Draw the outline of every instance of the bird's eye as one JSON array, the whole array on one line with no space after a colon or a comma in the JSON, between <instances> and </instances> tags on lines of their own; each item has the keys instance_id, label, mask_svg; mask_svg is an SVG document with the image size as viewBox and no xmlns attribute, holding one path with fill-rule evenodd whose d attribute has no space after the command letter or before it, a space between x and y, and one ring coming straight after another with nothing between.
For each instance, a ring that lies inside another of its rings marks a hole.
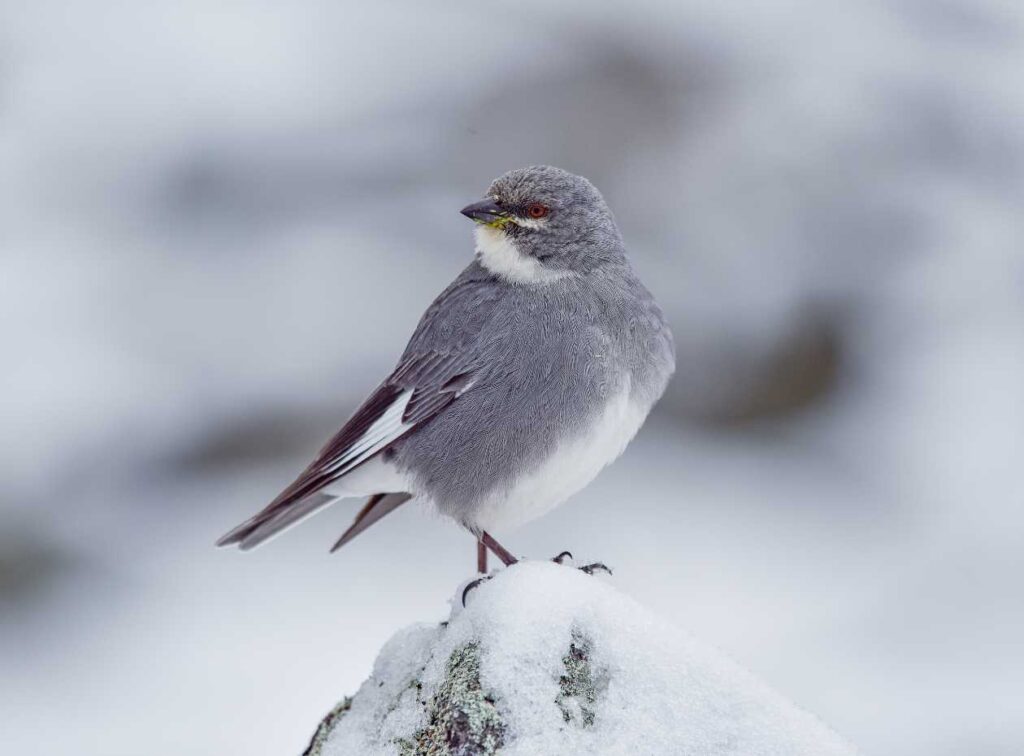
<instances>
[{"instance_id":1,"label":"bird's eye","mask_svg":"<svg viewBox=\"0 0 1024 756\"><path fill-rule=\"evenodd\" d=\"M530 218L537 219L545 217L549 212L549 208L542 204L538 203L532 203L527 208L527 213Z\"/></svg>"}]
</instances>

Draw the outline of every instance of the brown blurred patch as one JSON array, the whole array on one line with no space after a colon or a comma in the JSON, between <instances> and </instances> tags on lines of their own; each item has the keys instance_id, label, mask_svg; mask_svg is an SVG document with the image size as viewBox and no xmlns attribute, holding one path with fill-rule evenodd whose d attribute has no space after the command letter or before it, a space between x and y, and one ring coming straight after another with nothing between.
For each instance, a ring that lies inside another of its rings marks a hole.
<instances>
[{"instance_id":1,"label":"brown blurred patch","mask_svg":"<svg viewBox=\"0 0 1024 756\"><path fill-rule=\"evenodd\" d=\"M58 580L72 570L75 560L55 544L30 527L18 522L3 522L0 526L0 606L10 606L29 603L40 596Z\"/></svg>"},{"instance_id":2,"label":"brown blurred patch","mask_svg":"<svg viewBox=\"0 0 1024 756\"><path fill-rule=\"evenodd\" d=\"M290 409L270 408L245 417L237 417L210 429L206 435L198 438L189 446L173 454L168 464L178 470L192 474L202 474L278 462L305 455L312 456L342 424L347 416L343 408L320 411L309 409Z\"/></svg>"},{"instance_id":3,"label":"brown blurred patch","mask_svg":"<svg viewBox=\"0 0 1024 756\"><path fill-rule=\"evenodd\" d=\"M842 329L838 317L817 312L801 318L793 329L765 353L756 358L739 348L715 360L721 365L722 377L714 392L692 391L685 385L674 386L666 400L669 409L680 418L713 425L738 426L758 421L784 419L819 403L834 392L839 382L844 347Z\"/></svg>"}]
</instances>

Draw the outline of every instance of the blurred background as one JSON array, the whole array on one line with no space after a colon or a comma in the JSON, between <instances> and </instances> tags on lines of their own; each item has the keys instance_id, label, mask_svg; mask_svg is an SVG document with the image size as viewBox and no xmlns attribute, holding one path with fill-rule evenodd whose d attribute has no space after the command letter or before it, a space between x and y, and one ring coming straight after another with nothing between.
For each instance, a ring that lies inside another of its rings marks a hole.
<instances>
[{"instance_id":1,"label":"blurred background","mask_svg":"<svg viewBox=\"0 0 1024 756\"><path fill-rule=\"evenodd\" d=\"M563 508L501 539L519 553L543 558L564 549L617 568L613 583L698 637L714 644L875 755L1020 754L1024 739L1024 233L1024 5L1010 0L535 3L165 2L0 2L0 330L4 359L0 400L0 728L6 753L299 754L322 714L366 677L378 648L401 625L443 619L456 586L474 570L474 544L466 534L411 507L390 517L334 557L326 552L358 504L343 504L251 555L213 549L213 540L276 495L390 368L427 303L471 259L471 226L457 211L506 169L545 161L591 177L614 207L637 266L671 316L680 366L670 391L626 455Z\"/></svg>"}]
</instances>

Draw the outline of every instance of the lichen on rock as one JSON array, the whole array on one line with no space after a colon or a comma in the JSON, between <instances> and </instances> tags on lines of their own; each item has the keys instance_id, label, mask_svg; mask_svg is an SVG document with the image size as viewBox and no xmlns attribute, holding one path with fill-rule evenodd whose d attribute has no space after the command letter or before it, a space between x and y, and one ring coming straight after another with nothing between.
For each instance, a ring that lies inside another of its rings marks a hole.
<instances>
[{"instance_id":1,"label":"lichen on rock","mask_svg":"<svg viewBox=\"0 0 1024 756\"><path fill-rule=\"evenodd\" d=\"M729 660L661 620L599 578L557 564L519 562L473 590L464 609L457 590L448 624L419 625L400 632L381 651L369 680L319 728L307 756L510 756L675 753L708 756L851 756L857 751L816 719L791 704Z\"/></svg>"},{"instance_id":2,"label":"lichen on rock","mask_svg":"<svg viewBox=\"0 0 1024 756\"><path fill-rule=\"evenodd\" d=\"M493 700L482 689L480 678L479 644L474 642L459 646L449 655L445 676L434 695L426 703L428 711L428 722L408 739L398 738L396 742L403 756L492 756L502 744L506 730Z\"/></svg>"},{"instance_id":3,"label":"lichen on rock","mask_svg":"<svg viewBox=\"0 0 1024 756\"><path fill-rule=\"evenodd\" d=\"M321 756L324 745L341 718L349 709L352 703L352 698L347 696L336 705L321 721L310 742L302 756Z\"/></svg>"},{"instance_id":4,"label":"lichen on rock","mask_svg":"<svg viewBox=\"0 0 1024 756\"><path fill-rule=\"evenodd\" d=\"M559 678L560 691L555 701L562 713L565 722L587 727L594 725L597 699L601 688L607 685L607 680L600 674L595 671L591 662L591 641L578 630L574 628L568 652L562 659L565 671Z\"/></svg>"}]
</instances>

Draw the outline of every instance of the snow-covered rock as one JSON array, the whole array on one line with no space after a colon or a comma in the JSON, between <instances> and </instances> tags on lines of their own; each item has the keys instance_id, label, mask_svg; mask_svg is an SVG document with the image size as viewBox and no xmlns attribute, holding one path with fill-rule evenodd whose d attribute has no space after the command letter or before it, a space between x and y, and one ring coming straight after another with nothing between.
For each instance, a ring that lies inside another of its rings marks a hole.
<instances>
[{"instance_id":1,"label":"snow-covered rock","mask_svg":"<svg viewBox=\"0 0 1024 756\"><path fill-rule=\"evenodd\" d=\"M821 756L856 753L856 749L808 713L802 711L715 650L688 637L600 579L563 565L526 561L504 570L469 593L463 609L459 590L448 622L410 627L397 633L379 653L372 675L352 698L346 698L322 721L306 756L346 756L351 754L442 755L500 754L651 754Z\"/></svg>"}]
</instances>

